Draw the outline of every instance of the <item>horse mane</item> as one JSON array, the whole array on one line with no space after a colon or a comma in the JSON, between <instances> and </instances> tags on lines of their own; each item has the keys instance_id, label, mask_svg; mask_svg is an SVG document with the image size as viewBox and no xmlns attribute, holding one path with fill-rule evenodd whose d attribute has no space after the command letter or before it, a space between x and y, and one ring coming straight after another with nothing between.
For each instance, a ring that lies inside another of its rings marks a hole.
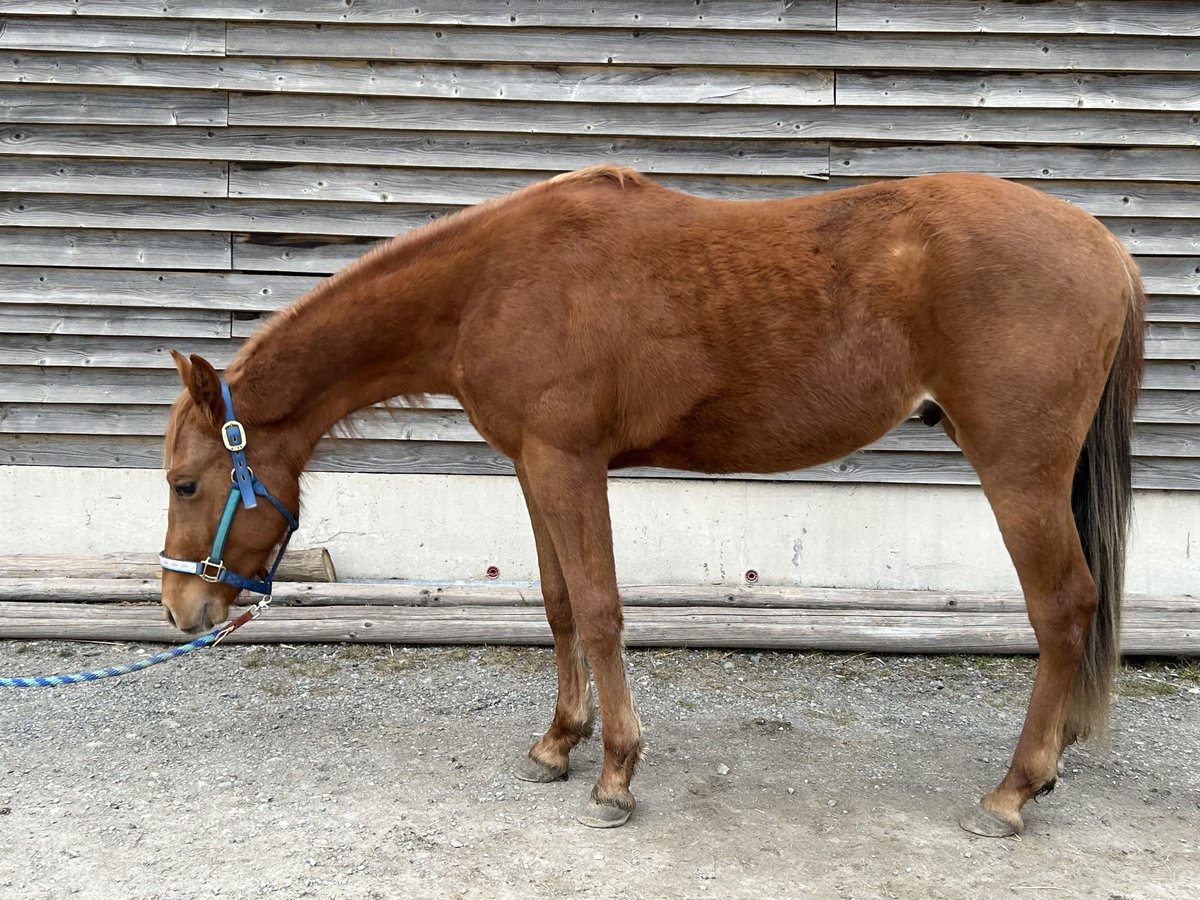
<instances>
[{"instance_id":1,"label":"horse mane","mask_svg":"<svg viewBox=\"0 0 1200 900\"><path fill-rule=\"evenodd\" d=\"M440 217L426 224L385 240L316 285L287 307L274 315L266 325L255 332L238 353L233 363L239 362L297 314L301 306L338 291L384 259L411 252L420 252L440 240L451 239L471 225L503 208L527 199L531 196L562 187L601 181L615 182L621 188L631 185L642 187L652 182L636 170L621 165L606 163L591 166L534 183L509 194L491 198Z\"/></svg>"}]
</instances>

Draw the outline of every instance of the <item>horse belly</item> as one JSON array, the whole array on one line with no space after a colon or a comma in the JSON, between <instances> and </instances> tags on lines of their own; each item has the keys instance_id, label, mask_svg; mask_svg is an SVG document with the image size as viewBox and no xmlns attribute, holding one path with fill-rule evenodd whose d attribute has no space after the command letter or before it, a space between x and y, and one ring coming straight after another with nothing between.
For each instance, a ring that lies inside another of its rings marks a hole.
<instances>
[{"instance_id":1,"label":"horse belly","mask_svg":"<svg viewBox=\"0 0 1200 900\"><path fill-rule=\"evenodd\" d=\"M855 398L829 396L798 401L776 396L772 402L754 402L733 398L708 400L686 417L672 433L648 448L623 453L612 461L611 467L644 466L673 468L710 473L770 473L800 469L835 460L879 439L911 413L920 393L919 386L900 386Z\"/></svg>"}]
</instances>

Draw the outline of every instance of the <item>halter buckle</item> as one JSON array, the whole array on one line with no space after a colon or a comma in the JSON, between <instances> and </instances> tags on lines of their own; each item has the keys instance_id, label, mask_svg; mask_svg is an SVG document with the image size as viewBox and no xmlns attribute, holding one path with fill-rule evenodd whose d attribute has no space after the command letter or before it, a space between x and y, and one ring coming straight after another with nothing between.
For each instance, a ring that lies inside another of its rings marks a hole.
<instances>
[{"instance_id":1,"label":"halter buckle","mask_svg":"<svg viewBox=\"0 0 1200 900\"><path fill-rule=\"evenodd\" d=\"M198 573L203 580L212 583L218 583L221 579L221 575L225 570L224 562L219 560L214 562L211 558L207 558L201 562L201 569Z\"/></svg>"},{"instance_id":2,"label":"halter buckle","mask_svg":"<svg viewBox=\"0 0 1200 900\"><path fill-rule=\"evenodd\" d=\"M223 424L221 428L221 435L224 446L229 452L236 452L244 449L247 445L245 429L239 421L232 419Z\"/></svg>"}]
</instances>

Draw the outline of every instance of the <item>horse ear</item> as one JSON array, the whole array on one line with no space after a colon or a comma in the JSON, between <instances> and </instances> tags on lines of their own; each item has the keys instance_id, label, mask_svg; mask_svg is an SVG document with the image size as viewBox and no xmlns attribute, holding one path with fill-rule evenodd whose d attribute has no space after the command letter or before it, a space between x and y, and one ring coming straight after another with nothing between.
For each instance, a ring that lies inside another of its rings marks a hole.
<instances>
[{"instance_id":1,"label":"horse ear","mask_svg":"<svg viewBox=\"0 0 1200 900\"><path fill-rule=\"evenodd\" d=\"M225 418L225 413L219 376L213 366L205 359L197 354L191 354L188 374L185 384L193 400L215 426L220 426Z\"/></svg>"},{"instance_id":2,"label":"horse ear","mask_svg":"<svg viewBox=\"0 0 1200 900\"><path fill-rule=\"evenodd\" d=\"M181 380L185 387L190 383L191 377L191 364L189 360L175 349L171 349L170 353L172 357L180 376Z\"/></svg>"}]
</instances>

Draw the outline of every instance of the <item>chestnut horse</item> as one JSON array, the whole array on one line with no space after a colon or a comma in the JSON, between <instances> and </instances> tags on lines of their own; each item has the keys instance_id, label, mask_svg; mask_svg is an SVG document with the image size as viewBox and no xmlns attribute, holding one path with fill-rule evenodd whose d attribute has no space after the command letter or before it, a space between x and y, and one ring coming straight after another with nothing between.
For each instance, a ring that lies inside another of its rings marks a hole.
<instances>
[{"instance_id":1,"label":"chestnut horse","mask_svg":"<svg viewBox=\"0 0 1200 900\"><path fill-rule=\"evenodd\" d=\"M1098 221L1073 206L1028 188L986 176L950 174L879 183L802 199L736 202L705 200L670 190L629 169L605 165L567 174L477 206L387 242L307 293L250 338L227 370L228 403L214 367L200 357L175 356L185 389L172 411L164 449L170 505L165 564L202 558L219 530L227 570L257 579L299 503L299 477L319 439L350 412L398 395L452 394L485 440L514 461L535 536L545 610L554 636L558 691L552 723L517 766L517 777L541 783L565 776L570 752L594 727L590 671L599 696L604 750L603 768L579 819L598 828L623 824L636 804L629 786L642 749L641 726L628 688L606 486L609 468L657 466L711 473L780 472L834 460L876 440L918 409L928 425L940 422L977 471L1022 585L1041 655L1026 718L1007 775L961 819L967 829L997 836L1021 831L1023 804L1053 788L1063 747L1105 723L1117 647L1130 476L1130 429L1142 366L1144 292L1133 260ZM188 562L163 573L166 618L187 632L224 620L239 585L193 576ZM223 439L248 457L257 478L280 502L237 511Z\"/></svg>"}]
</instances>

